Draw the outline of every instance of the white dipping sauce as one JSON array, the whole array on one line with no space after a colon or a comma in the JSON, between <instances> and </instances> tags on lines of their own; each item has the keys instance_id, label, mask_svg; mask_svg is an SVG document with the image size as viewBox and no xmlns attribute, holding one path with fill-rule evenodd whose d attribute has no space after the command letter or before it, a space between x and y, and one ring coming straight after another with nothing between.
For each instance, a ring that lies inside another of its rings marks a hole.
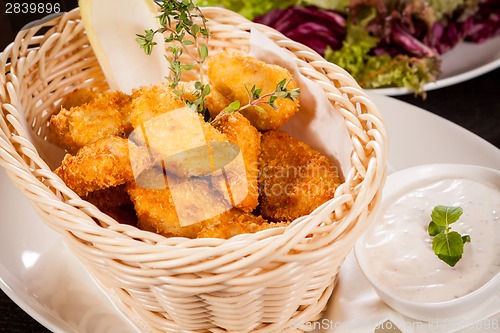
<instances>
[{"instance_id":1,"label":"white dipping sauce","mask_svg":"<svg viewBox=\"0 0 500 333\"><path fill-rule=\"evenodd\" d=\"M371 273L388 290L402 298L419 302L437 302L449 300L466 295L484 285L500 272L500 188L491 183L483 183L466 179L443 179L405 193L389 206L375 227L365 235L363 242L363 251ZM463 214L457 222L451 224L451 229L463 234L470 234L471 242L465 244L463 256L455 267L451 267L436 256L432 249L432 237L428 235L428 225L431 220L430 214L436 205L457 206L463 207Z\"/></svg>"}]
</instances>

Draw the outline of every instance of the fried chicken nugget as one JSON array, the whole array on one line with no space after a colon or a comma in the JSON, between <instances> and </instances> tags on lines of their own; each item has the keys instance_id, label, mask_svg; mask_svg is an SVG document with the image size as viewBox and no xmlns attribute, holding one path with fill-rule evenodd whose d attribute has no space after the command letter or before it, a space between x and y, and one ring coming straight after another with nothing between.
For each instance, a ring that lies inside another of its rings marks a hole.
<instances>
[{"instance_id":1,"label":"fried chicken nugget","mask_svg":"<svg viewBox=\"0 0 500 333\"><path fill-rule=\"evenodd\" d=\"M265 63L243 53L234 51L216 53L207 59L208 69L207 73L211 85L223 95L232 101L238 100L243 105L247 104L249 100L247 89L250 90L254 85L262 90L261 96L268 93L275 91L277 84L285 79L290 82L287 87L291 90L298 87L291 74L288 70L282 67ZM299 109L299 99L292 100L284 98L278 98L275 102L277 110L268 105L259 105L264 108L265 112L260 112L252 106L240 112L259 130L267 130L278 129L292 117Z\"/></svg>"},{"instance_id":2,"label":"fried chicken nugget","mask_svg":"<svg viewBox=\"0 0 500 333\"><path fill-rule=\"evenodd\" d=\"M97 140L111 135L124 136L128 134L132 130L129 118L130 113L131 97L121 92L105 92L98 95L88 103L68 109L62 108L58 114L52 116L49 123L49 129L48 140L71 153L76 153L80 148Z\"/></svg>"},{"instance_id":3,"label":"fried chicken nugget","mask_svg":"<svg viewBox=\"0 0 500 333\"><path fill-rule=\"evenodd\" d=\"M156 232L165 236L175 236L195 238L205 225L205 221L210 219L232 208L229 204L211 184L209 180L202 178L181 179L174 177L166 177L161 170L154 168L144 172L135 182L127 183L127 190L134 204L138 219L138 226L142 229Z\"/></svg>"},{"instance_id":4,"label":"fried chicken nugget","mask_svg":"<svg viewBox=\"0 0 500 333\"><path fill-rule=\"evenodd\" d=\"M65 156L60 167L54 171L65 183L71 189L81 196L85 196L92 192L113 186L117 186L133 180L134 178L134 173L138 175L141 171L151 166L152 162L151 158L147 149L137 146L125 139L115 136L103 138L80 149L74 156L69 154Z\"/></svg>"},{"instance_id":5,"label":"fried chicken nugget","mask_svg":"<svg viewBox=\"0 0 500 333\"><path fill-rule=\"evenodd\" d=\"M135 206L138 218L138 226L142 229L158 233L168 237L176 236L191 238L209 237L220 238L229 238L237 234L255 232L266 229L286 225L279 223L268 223L262 217L247 213L235 208L231 208L229 204L211 184L209 178L200 178L182 179L174 177L167 177L157 168L153 168L142 173L136 182L127 183L127 190ZM180 222L180 218L198 222L183 226Z\"/></svg>"},{"instance_id":6,"label":"fried chicken nugget","mask_svg":"<svg viewBox=\"0 0 500 333\"><path fill-rule=\"evenodd\" d=\"M173 89L169 87L167 83L161 83L156 85L143 87L137 89L132 92L132 97L130 121L134 129L140 128L143 124L156 117L170 111L185 107L186 103L183 101L175 94Z\"/></svg>"},{"instance_id":7,"label":"fried chicken nugget","mask_svg":"<svg viewBox=\"0 0 500 333\"><path fill-rule=\"evenodd\" d=\"M270 131L262 135L259 177L260 205L260 211L263 217L273 221L292 221L299 217L310 213L321 204L332 198L337 187L340 183L337 170L327 158L304 143L294 138L282 131Z\"/></svg>"},{"instance_id":8,"label":"fried chicken nugget","mask_svg":"<svg viewBox=\"0 0 500 333\"><path fill-rule=\"evenodd\" d=\"M214 171L208 144L212 142L228 142L226 136L218 131L211 125L205 121L201 115L194 112L183 103L168 85L162 84L152 87L143 88L134 93L134 98L132 104L132 123L135 129L129 138L141 146L147 146L158 164L163 164L169 173L181 177L202 176L210 174Z\"/></svg>"},{"instance_id":9,"label":"fried chicken nugget","mask_svg":"<svg viewBox=\"0 0 500 333\"><path fill-rule=\"evenodd\" d=\"M226 177L221 177L223 182L222 186L226 186L227 180L233 198L238 197L242 197L236 191L241 191L246 194L241 202L235 204L236 207L246 212L252 212L258 205L258 160L261 150L260 145L261 139L261 135L255 127L250 124L249 120L239 113L234 113L226 117L220 118L213 126L222 133L225 134L228 140L238 146L242 154L244 165L244 170L240 170L239 165L229 164L224 167Z\"/></svg>"},{"instance_id":10,"label":"fried chicken nugget","mask_svg":"<svg viewBox=\"0 0 500 333\"><path fill-rule=\"evenodd\" d=\"M204 222L202 228L197 234L197 238L221 238L228 239L236 235L246 233L253 233L273 226L260 216L256 216L250 213L244 212L236 208L233 208L215 217Z\"/></svg>"},{"instance_id":11,"label":"fried chicken nugget","mask_svg":"<svg viewBox=\"0 0 500 333\"><path fill-rule=\"evenodd\" d=\"M210 93L206 97L205 105L209 112L211 118L214 119L223 109L229 105L232 101L227 98L211 85L210 86ZM194 102L198 98L194 95L195 89L195 81L190 81L188 82L179 82L179 88L184 91L183 98L190 102Z\"/></svg>"},{"instance_id":12,"label":"fried chicken nugget","mask_svg":"<svg viewBox=\"0 0 500 333\"><path fill-rule=\"evenodd\" d=\"M160 116L155 119L144 124L140 130L134 130L129 139L135 142L139 145L148 147L157 164L164 165L168 173L181 177L205 176L213 172L214 168L212 161L212 153L209 147L210 143L221 142L228 142L226 136L218 131L211 125L205 122L200 114L193 113L191 109L188 108L183 110L179 109L168 114Z\"/></svg>"}]
</instances>

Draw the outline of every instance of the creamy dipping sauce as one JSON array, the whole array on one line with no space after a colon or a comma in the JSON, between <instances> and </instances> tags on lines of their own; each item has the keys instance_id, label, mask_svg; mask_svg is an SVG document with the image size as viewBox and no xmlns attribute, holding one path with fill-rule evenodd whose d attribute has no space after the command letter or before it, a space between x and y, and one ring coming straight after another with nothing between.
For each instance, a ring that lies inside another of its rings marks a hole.
<instances>
[{"instance_id":1,"label":"creamy dipping sauce","mask_svg":"<svg viewBox=\"0 0 500 333\"><path fill-rule=\"evenodd\" d=\"M427 184L403 194L388 206L375 227L368 231L363 240L362 253L366 258L367 274L375 274L374 278L388 290L402 298L419 302L437 302L450 300L470 293L484 285L500 272L500 188L491 183L483 183L466 179L444 179ZM463 207L463 214L457 222L451 224L451 229L463 234L470 234L471 242L465 244L463 256L454 268L440 260L432 250L432 237L428 235L427 228L431 219L430 214L436 205L457 206Z\"/></svg>"}]
</instances>

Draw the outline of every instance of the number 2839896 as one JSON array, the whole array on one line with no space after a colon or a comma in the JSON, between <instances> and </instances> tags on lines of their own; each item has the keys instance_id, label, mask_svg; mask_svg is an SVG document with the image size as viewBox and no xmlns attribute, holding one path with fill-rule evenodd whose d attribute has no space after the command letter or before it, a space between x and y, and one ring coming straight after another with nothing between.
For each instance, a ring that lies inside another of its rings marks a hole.
<instances>
[{"instance_id":1,"label":"number 2839896","mask_svg":"<svg viewBox=\"0 0 500 333\"><path fill-rule=\"evenodd\" d=\"M59 13L61 10L61 3L44 3L22 2L5 2L5 14L46 14Z\"/></svg>"}]
</instances>

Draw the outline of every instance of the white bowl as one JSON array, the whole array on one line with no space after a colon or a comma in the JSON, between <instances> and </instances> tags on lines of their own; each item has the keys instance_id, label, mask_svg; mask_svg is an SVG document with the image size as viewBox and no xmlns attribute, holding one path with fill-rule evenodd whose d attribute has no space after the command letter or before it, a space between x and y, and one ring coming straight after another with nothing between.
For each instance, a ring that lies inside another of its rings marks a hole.
<instances>
[{"instance_id":1,"label":"white bowl","mask_svg":"<svg viewBox=\"0 0 500 333\"><path fill-rule=\"evenodd\" d=\"M387 242L392 242L402 247L401 256L405 248L414 249L413 245L405 244L398 244L408 240L408 235L416 235L420 238L424 231L422 227L423 219L410 219L406 221L402 217L397 219L397 214L386 213L389 207L396 207L396 202L401 203L402 196L409 193L411 197L419 199L410 199L409 203L420 202L426 197L424 192L416 190L426 187L438 192L438 197L442 197L445 192L439 191L440 187L429 186L445 179L466 179L482 183L489 183L494 192L500 192L500 171L478 166L454 164L434 164L414 167L400 171L388 177L383 193L382 205L373 227L355 244L355 255L361 270L383 301L398 312L415 319L432 322L446 322L457 320L479 306L494 303L496 307L500 306L500 276L498 259L500 255L499 241L495 240L489 249L498 252L491 261L485 265L490 267L488 272L493 274L485 283L457 297L445 299L433 300L417 299L425 293L406 295L393 283L388 282L390 278L402 275L400 271L428 273L422 266L419 260L423 257L414 257L406 256L404 261L398 261L394 258L400 255L399 251L394 251L394 256L376 256L381 253L372 247ZM437 277L444 272L457 272L460 262L453 269L440 260L432 253L435 260L432 264L439 268L433 272L432 278ZM472 237L471 242L466 244L462 260L472 253L476 254L483 245ZM431 282L425 287L437 294L432 297L439 298L438 289L432 290L438 283ZM496 236L500 231L500 219L495 223L490 223L489 227L494 228ZM393 223L381 226L384 218L392 219ZM418 273L414 274L405 281L417 278ZM500 205L494 205L494 210L500 211ZM448 289L441 289L443 295L447 294ZM419 223L415 226L411 226L407 223ZM430 247L429 240L423 246ZM401 233L402 227L406 230L406 234ZM426 259L431 260L428 252ZM486 255L491 259L491 252ZM429 211L428 223L431 219ZM455 223L450 226L454 229ZM394 273L390 271L394 267ZM401 262L399 266L394 265ZM417 233L412 232L417 229Z\"/></svg>"}]
</instances>

